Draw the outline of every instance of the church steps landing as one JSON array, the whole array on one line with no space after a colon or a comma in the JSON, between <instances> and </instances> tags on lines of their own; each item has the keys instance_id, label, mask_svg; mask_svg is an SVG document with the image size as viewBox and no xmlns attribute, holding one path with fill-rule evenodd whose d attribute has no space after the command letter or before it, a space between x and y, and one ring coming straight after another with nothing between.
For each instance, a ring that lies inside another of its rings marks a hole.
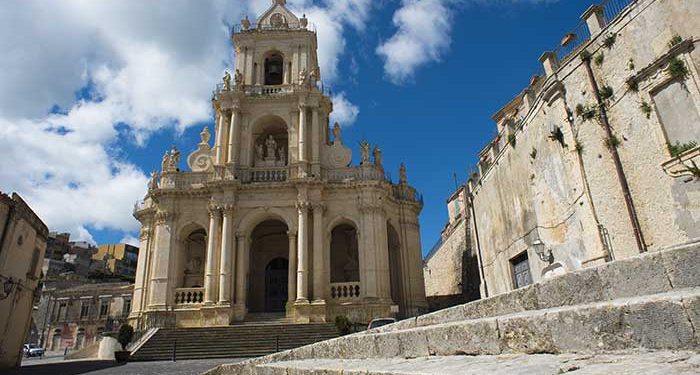
<instances>
[{"instance_id":1,"label":"church steps landing","mask_svg":"<svg viewBox=\"0 0 700 375\"><path fill-rule=\"evenodd\" d=\"M443 310L368 332L351 335L272 355L237 365L228 365L212 370L209 374L264 374L256 370L257 365L274 362L317 358L412 358L439 355L494 355L508 353L604 352L634 348L661 350L698 350L700 344L700 318L700 243L694 243L570 273L509 293Z\"/></svg>"}]
</instances>

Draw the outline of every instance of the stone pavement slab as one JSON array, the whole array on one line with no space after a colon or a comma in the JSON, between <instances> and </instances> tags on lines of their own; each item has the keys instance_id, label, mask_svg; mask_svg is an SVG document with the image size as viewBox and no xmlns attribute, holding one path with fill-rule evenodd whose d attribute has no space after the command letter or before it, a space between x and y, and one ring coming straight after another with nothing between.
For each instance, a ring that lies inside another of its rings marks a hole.
<instances>
[{"instance_id":1,"label":"stone pavement slab","mask_svg":"<svg viewBox=\"0 0 700 375\"><path fill-rule=\"evenodd\" d=\"M581 354L562 354L558 355L548 354L516 354L489 356L469 356L425 357L413 359L384 359L350 360L316 359L272 363L260 366L262 373L271 375L300 374L349 375L473 375L496 374L502 375L515 374L566 374L587 375L601 374L632 375L692 375L700 374L700 354L693 352L658 352L636 351L632 352L593 355Z\"/></svg>"},{"instance_id":2,"label":"stone pavement slab","mask_svg":"<svg viewBox=\"0 0 700 375\"><path fill-rule=\"evenodd\" d=\"M21 369L12 370L2 375L75 375L79 374L90 375L154 375L158 374L175 375L197 375L219 365L227 363L236 363L246 359L235 358L235 359L182 360L177 362L167 361L145 362L131 362L124 364L119 364L113 361L91 360L51 361L41 362L41 360L31 361L30 365L25 364Z\"/></svg>"}]
</instances>

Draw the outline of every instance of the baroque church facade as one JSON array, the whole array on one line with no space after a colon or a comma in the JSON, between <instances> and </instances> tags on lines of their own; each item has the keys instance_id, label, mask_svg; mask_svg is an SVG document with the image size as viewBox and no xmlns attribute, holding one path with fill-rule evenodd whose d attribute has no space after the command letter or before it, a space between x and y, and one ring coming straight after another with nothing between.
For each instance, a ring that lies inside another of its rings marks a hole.
<instances>
[{"instance_id":1,"label":"baroque church facade","mask_svg":"<svg viewBox=\"0 0 700 375\"><path fill-rule=\"evenodd\" d=\"M141 222L140 249L130 320L137 328L226 325L258 316L284 315L287 320L298 322L332 321L336 315L345 315L357 323L384 316L413 317L426 309L418 217L423 205L419 194L407 182L405 166L401 166L399 182L394 184L385 176L381 149L362 142L359 165L352 165L352 151L343 143L340 125L328 122L334 104L321 87L317 53L317 36L305 17L299 18L286 8L286 0L275 0L254 26L247 18L231 33L236 56L233 74L227 73L215 90L212 102L216 115L214 136L205 128L201 134L201 142L187 158L188 172L179 170L180 152L174 148L165 154L161 172L153 172L146 197L135 206L134 216Z\"/></svg>"}]
</instances>

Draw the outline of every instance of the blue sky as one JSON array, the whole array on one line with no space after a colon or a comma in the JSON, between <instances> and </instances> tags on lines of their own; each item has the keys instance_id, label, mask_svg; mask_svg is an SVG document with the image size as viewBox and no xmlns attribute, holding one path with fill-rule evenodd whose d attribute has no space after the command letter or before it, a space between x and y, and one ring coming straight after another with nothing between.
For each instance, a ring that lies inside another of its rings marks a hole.
<instances>
[{"instance_id":1,"label":"blue sky","mask_svg":"<svg viewBox=\"0 0 700 375\"><path fill-rule=\"evenodd\" d=\"M67 13L63 29L58 23L61 40L54 43L43 25L28 24L44 48L24 51L19 38L0 36L0 48L16 51L23 57L0 62L0 68L13 74L10 86L18 96L0 92L0 142L0 155L5 160L0 171L0 191L18 190L54 229L73 232L74 237L104 243L133 240L138 227L129 215L134 201L145 188L146 173L159 168L162 153L174 143L185 155L195 148L202 126L213 126L208 107L209 91L231 59L232 52L221 27L188 26L185 37L169 39L161 34L173 32L173 19L195 23L218 17L228 24L269 5L268 1L252 0L248 7L215 0L210 9L190 16L192 1L161 16L162 7L122 7L112 12L114 25L100 35L83 35L103 26L90 24L89 18L104 11L97 6L77 11L85 17L74 16L76 9L59 9L49 13ZM470 1L426 0L428 10L446 9L450 15L411 13L406 16L440 23L439 30L415 30L403 36L433 53L428 60L393 61L377 51L397 36L396 14L417 1L351 2L333 10L329 2L296 1L289 4L318 17L319 38L337 17L343 17L329 41L338 49L329 56L339 62L322 72L332 71L330 80L334 93L342 93L347 105L360 111L354 116L343 113L345 143L352 146L356 162L359 142L364 139L383 148L386 169L395 179L401 161L407 164L409 180L425 197L425 207L421 216L423 248L426 253L438 237L447 217L445 200L455 188L454 172L462 183L479 150L496 134L490 116L525 87L531 76L542 68L537 59L543 51L555 48L563 35L577 24L582 13L594 1ZM66 73L47 76L49 88L36 87L36 74L18 74L26 70L53 69ZM162 76L180 82L166 83L163 91L142 87L153 75ZM10 3L0 4L0 19L23 17ZM202 50L196 43L203 37L223 39ZM140 20L152 17L156 12L155 26L132 26ZM35 135L20 136L19 129L35 129ZM33 58L54 62L55 67L35 63ZM29 172L16 171L14 165L26 165ZM40 93L20 92L33 85ZM41 142L49 142L51 151L42 150ZM28 152L40 159L28 163ZM33 21L41 23L41 13Z\"/></svg>"}]
</instances>

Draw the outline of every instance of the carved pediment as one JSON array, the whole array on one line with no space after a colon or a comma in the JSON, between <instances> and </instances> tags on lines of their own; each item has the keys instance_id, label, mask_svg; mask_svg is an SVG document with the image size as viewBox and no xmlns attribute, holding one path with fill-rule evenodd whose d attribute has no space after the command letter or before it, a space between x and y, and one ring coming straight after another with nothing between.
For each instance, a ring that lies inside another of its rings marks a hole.
<instances>
[{"instance_id":1,"label":"carved pediment","mask_svg":"<svg viewBox=\"0 0 700 375\"><path fill-rule=\"evenodd\" d=\"M300 27L300 21L297 16L285 7L286 1L280 1L278 0L273 2L273 5L262 15L258 18L257 23L258 29L285 29L290 28L295 29Z\"/></svg>"}]
</instances>

